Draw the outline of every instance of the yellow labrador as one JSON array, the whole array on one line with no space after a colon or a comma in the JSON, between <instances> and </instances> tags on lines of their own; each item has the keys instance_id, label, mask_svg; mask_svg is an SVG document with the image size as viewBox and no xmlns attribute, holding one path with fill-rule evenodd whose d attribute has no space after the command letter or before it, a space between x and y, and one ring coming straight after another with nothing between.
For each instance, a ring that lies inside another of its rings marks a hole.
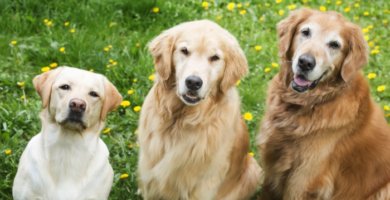
<instances>
[{"instance_id":1,"label":"yellow labrador","mask_svg":"<svg viewBox=\"0 0 390 200\"><path fill-rule=\"evenodd\" d=\"M61 67L37 76L33 80L35 88L41 97L43 110L40 114L42 125L42 131L32 138L23 152L13 186L13 195L15 200L29 200L33 199L60 200L107 199L113 182L113 170L108 160L109 152L103 141L99 138L99 134L104 125L106 114L118 106L123 99L114 86L104 76L90 72L70 67Z\"/></svg>"},{"instance_id":2,"label":"yellow labrador","mask_svg":"<svg viewBox=\"0 0 390 200\"><path fill-rule=\"evenodd\" d=\"M253 158L248 154L249 146L249 137L245 124L242 120L240 112L240 99L235 84L247 71L247 61L236 39L227 31L211 21L201 20L181 24L170 29L155 38L150 44L150 50L154 58L157 75L157 80L145 100L139 123L139 140L140 144L139 169L141 193L145 199L159 199L174 200L197 199L201 200L222 199L230 199L234 200L247 199L255 192L260 180L261 169Z\"/></svg>"}]
</instances>

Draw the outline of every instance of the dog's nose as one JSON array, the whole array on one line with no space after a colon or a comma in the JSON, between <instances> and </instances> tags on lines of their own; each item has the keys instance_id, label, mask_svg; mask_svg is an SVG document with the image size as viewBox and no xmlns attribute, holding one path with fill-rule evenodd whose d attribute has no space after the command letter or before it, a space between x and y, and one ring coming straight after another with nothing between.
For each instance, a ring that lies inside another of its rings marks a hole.
<instances>
[{"instance_id":1,"label":"dog's nose","mask_svg":"<svg viewBox=\"0 0 390 200\"><path fill-rule=\"evenodd\" d=\"M197 90L201 88L203 83L203 82L200 77L196 76L190 76L186 78L185 83L188 89L193 90Z\"/></svg>"},{"instance_id":2,"label":"dog's nose","mask_svg":"<svg viewBox=\"0 0 390 200\"><path fill-rule=\"evenodd\" d=\"M315 58L310 54L304 54L300 56L298 60L298 64L299 68L303 71L309 71L313 69L315 67L316 63Z\"/></svg>"},{"instance_id":3,"label":"dog's nose","mask_svg":"<svg viewBox=\"0 0 390 200\"><path fill-rule=\"evenodd\" d=\"M72 98L69 104L69 107L71 111L76 112L84 112L86 109L86 103L85 101L80 99L74 98L73 100Z\"/></svg>"}]
</instances>

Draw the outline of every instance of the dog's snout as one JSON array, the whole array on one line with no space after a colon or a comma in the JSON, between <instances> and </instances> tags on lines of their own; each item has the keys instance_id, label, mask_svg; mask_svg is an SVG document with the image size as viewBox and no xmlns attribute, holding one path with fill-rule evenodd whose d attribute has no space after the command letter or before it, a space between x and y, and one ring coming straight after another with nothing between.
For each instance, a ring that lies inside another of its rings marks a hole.
<instances>
[{"instance_id":1,"label":"dog's snout","mask_svg":"<svg viewBox=\"0 0 390 200\"><path fill-rule=\"evenodd\" d=\"M86 102L83 100L75 98L70 101L69 106L70 110L76 112L84 112L86 109Z\"/></svg>"},{"instance_id":2,"label":"dog's snout","mask_svg":"<svg viewBox=\"0 0 390 200\"><path fill-rule=\"evenodd\" d=\"M309 71L313 69L315 67L316 63L315 58L310 54L304 54L300 56L298 60L298 64L299 68L303 71Z\"/></svg>"},{"instance_id":3,"label":"dog's snout","mask_svg":"<svg viewBox=\"0 0 390 200\"><path fill-rule=\"evenodd\" d=\"M185 83L188 89L193 90L197 90L201 88L203 83L202 79L200 77L196 76L190 76L186 78Z\"/></svg>"}]
</instances>

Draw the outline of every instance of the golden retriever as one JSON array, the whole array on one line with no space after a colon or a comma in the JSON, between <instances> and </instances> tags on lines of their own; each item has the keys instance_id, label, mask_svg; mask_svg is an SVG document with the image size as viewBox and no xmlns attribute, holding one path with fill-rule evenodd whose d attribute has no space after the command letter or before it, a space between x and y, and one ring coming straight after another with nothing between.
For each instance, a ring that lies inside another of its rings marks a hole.
<instances>
[{"instance_id":1,"label":"golden retriever","mask_svg":"<svg viewBox=\"0 0 390 200\"><path fill-rule=\"evenodd\" d=\"M43 199L48 200L64 200L107 199L113 182L113 170L108 160L109 152L103 141L98 136L104 126L106 114L120 104L122 98L116 89L104 76L90 72L70 67L61 67L44 73L35 77L33 83L42 100L43 109L40 115L42 123L42 131L32 138L23 152L13 186L13 197L17 200Z\"/></svg>"},{"instance_id":2,"label":"golden retriever","mask_svg":"<svg viewBox=\"0 0 390 200\"><path fill-rule=\"evenodd\" d=\"M282 65L279 73L274 77L269 86L266 111L257 140L261 155L265 179L262 191L262 199L286 199L298 200L311 199L336 200L390 199L390 129L385 120L383 112L374 102L370 96L369 86L360 69L366 64L368 59L366 43L359 27L349 22L341 15L335 12L323 12L307 9L303 9L294 12L278 24L279 50Z\"/></svg>"},{"instance_id":3,"label":"golden retriever","mask_svg":"<svg viewBox=\"0 0 390 200\"><path fill-rule=\"evenodd\" d=\"M248 154L249 146L249 136L240 113L240 99L235 84L241 77L247 73L247 62L243 52L235 38L227 31L211 21L203 20L183 23L163 32L152 41L149 46L154 60L157 78L153 87L145 99L139 123L139 140L140 148L138 169L139 173L140 190L145 199L159 199L174 200L197 199L201 200L222 199L247 199L255 192L259 182L261 171L255 160Z\"/></svg>"}]
</instances>

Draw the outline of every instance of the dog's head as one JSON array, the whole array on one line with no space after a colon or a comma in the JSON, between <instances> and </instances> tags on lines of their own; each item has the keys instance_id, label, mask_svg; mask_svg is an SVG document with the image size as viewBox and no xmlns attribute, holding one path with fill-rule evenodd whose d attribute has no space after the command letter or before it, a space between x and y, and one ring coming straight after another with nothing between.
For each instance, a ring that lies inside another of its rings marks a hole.
<instances>
[{"instance_id":1,"label":"dog's head","mask_svg":"<svg viewBox=\"0 0 390 200\"><path fill-rule=\"evenodd\" d=\"M68 67L60 67L56 69L49 71L37 76L33 79L33 83L42 100L42 107L49 110L48 111L52 120L67 129L77 130L81 131L94 125L100 121L104 121L108 112L116 108L121 103L122 97L112 83L105 77L99 74L79 69Z\"/></svg>"},{"instance_id":2,"label":"dog's head","mask_svg":"<svg viewBox=\"0 0 390 200\"><path fill-rule=\"evenodd\" d=\"M165 31L150 42L149 48L154 59L155 67L158 77L157 81L170 87L176 89L177 96L187 105L196 105L206 98L212 93L217 91L224 92L233 87L238 80L247 73L248 69L246 58L236 39L227 31L211 21L203 20L195 21L183 23Z\"/></svg>"},{"instance_id":3,"label":"dog's head","mask_svg":"<svg viewBox=\"0 0 390 200\"><path fill-rule=\"evenodd\" d=\"M335 12L321 12L308 9L303 9L293 12L290 16L278 23L279 49L279 54L284 62L289 62L292 71L291 86L296 92L304 92L308 90L316 88L316 86L324 82L339 78L346 82L350 81L359 70L366 64L368 59L366 43L359 27L349 22L341 15Z\"/></svg>"}]
</instances>

